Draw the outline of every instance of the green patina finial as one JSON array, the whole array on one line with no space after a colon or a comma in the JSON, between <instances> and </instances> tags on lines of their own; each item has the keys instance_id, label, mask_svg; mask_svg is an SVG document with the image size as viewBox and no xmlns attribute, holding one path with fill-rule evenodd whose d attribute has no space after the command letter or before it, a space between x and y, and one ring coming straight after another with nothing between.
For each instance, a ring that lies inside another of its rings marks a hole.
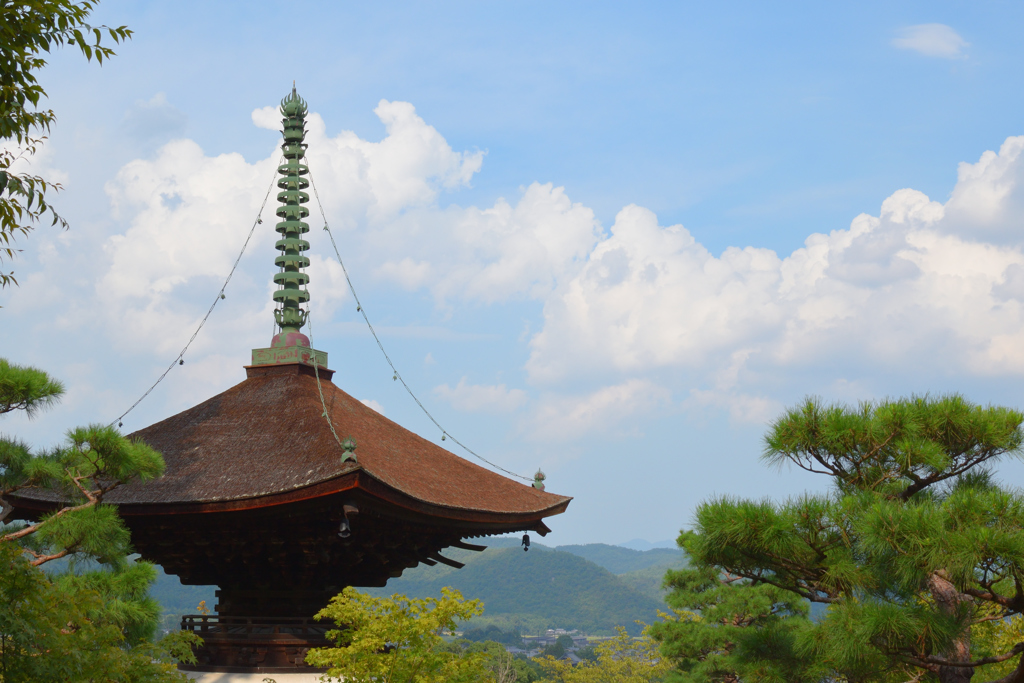
<instances>
[{"instance_id":1,"label":"green patina finial","mask_svg":"<svg viewBox=\"0 0 1024 683\"><path fill-rule=\"evenodd\" d=\"M301 237L310 230L304 219L310 214L305 205L309 200L309 194L305 190L309 187L308 168L303 162L305 155L305 119L308 104L298 95L293 81L292 92L281 101L280 108L283 118L283 135L282 152L285 160L278 168L279 177L277 184L280 191L277 196L280 205L275 212L279 220L275 229L282 236L276 243L276 248L281 254L274 259L279 271L273 275L273 281L279 288L272 295L277 306L273 314L281 332L275 335L269 348L253 350L253 366L300 362L327 367L327 354L310 348L309 339L300 331L307 321L307 312L301 307L311 299L307 287L310 278L304 271L311 261L303 254L310 249L310 243Z\"/></svg>"},{"instance_id":2,"label":"green patina finial","mask_svg":"<svg viewBox=\"0 0 1024 683\"><path fill-rule=\"evenodd\" d=\"M283 236L275 245L281 253L274 262L282 270L274 275L273 281L282 288L273 293L273 300L281 306L275 310L275 319L283 335L298 333L306 321L306 313L299 307L310 299L306 287L310 278L303 271L309 264L309 258L302 254L311 246L301 236L309 231L309 225L302 220L309 215L309 210L303 205L309 201L309 194L303 191L309 186L307 166L302 163L305 153L305 127L306 103L297 93L293 83L292 93L281 101L281 111L283 115L283 138L282 150L285 161L277 170L281 176L277 184L280 191L276 197L281 204L275 212L280 219L275 230Z\"/></svg>"}]
</instances>

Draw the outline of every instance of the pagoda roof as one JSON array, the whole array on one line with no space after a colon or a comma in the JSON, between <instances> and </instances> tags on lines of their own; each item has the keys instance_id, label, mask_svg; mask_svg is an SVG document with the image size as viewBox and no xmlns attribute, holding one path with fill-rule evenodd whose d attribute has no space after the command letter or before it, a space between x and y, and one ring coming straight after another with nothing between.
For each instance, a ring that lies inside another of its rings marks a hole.
<instances>
[{"instance_id":1,"label":"pagoda roof","mask_svg":"<svg viewBox=\"0 0 1024 683\"><path fill-rule=\"evenodd\" d=\"M330 371L320 369L320 384L330 417L339 438L354 440L356 460L343 461L344 451L324 417L314 369L305 363L247 367L247 380L191 408L129 435L140 439L163 454L167 469L162 477L145 483L134 482L113 490L104 500L119 505L123 515L192 511L198 506L207 511L260 507L359 488L408 508L445 517L506 522L536 520L562 512L571 500L512 480L470 462L405 429L332 384Z\"/></svg>"}]
</instances>

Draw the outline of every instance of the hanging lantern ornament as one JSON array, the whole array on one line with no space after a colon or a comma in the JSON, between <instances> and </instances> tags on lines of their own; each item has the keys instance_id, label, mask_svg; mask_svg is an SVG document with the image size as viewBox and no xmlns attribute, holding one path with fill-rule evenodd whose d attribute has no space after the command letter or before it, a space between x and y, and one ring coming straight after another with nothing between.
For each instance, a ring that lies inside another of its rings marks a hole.
<instances>
[{"instance_id":1,"label":"hanging lantern ornament","mask_svg":"<svg viewBox=\"0 0 1024 683\"><path fill-rule=\"evenodd\" d=\"M524 552L528 552L530 545L530 538L528 533L523 535L522 544Z\"/></svg>"},{"instance_id":2,"label":"hanging lantern ornament","mask_svg":"<svg viewBox=\"0 0 1024 683\"><path fill-rule=\"evenodd\" d=\"M347 539L351 537L351 523L349 518L350 516L359 514L359 510L357 506L353 504L344 504L342 510L343 515L339 529L338 536L343 539Z\"/></svg>"}]
</instances>

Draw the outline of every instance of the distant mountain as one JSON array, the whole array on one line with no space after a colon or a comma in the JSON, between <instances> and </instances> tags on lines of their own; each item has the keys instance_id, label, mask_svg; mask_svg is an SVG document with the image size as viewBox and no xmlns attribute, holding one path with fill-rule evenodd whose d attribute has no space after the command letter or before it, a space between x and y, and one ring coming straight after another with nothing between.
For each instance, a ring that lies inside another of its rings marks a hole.
<instances>
[{"instance_id":1,"label":"distant mountain","mask_svg":"<svg viewBox=\"0 0 1024 683\"><path fill-rule=\"evenodd\" d=\"M677 548L660 548L643 551L605 544L589 544L585 545L570 545L556 546L555 550L571 553L589 560L615 574L619 574L656 567L667 567L680 565L683 561L684 555L683 551Z\"/></svg>"},{"instance_id":2,"label":"distant mountain","mask_svg":"<svg viewBox=\"0 0 1024 683\"><path fill-rule=\"evenodd\" d=\"M637 570L618 575L619 579L624 583L640 593L658 601L662 609L667 611L668 607L665 602L666 592L662 585L667 569L672 568L682 568L683 562L670 567L660 566Z\"/></svg>"},{"instance_id":3,"label":"distant mountain","mask_svg":"<svg viewBox=\"0 0 1024 683\"><path fill-rule=\"evenodd\" d=\"M636 620L652 623L663 602L637 590L604 568L576 554L540 547L525 553L515 547L495 548L472 556L469 551L445 551L445 555L466 563L464 568L457 570L441 565L410 570L402 577L391 580L385 588L365 589L376 596L400 593L413 597L438 596L441 588L447 586L460 590L464 596L481 599L485 606L485 616L473 620L474 625L493 623L504 628L518 626L526 632L535 632L548 628L578 629L589 634L611 634L619 624L634 634L640 630Z\"/></svg>"},{"instance_id":4,"label":"distant mountain","mask_svg":"<svg viewBox=\"0 0 1024 683\"><path fill-rule=\"evenodd\" d=\"M686 565L685 553L679 548L656 548L644 551L603 544L588 544L586 545L558 546L557 551L569 552L585 558L615 573L622 582L642 594L657 601L663 610L668 610L664 600L666 591L661 586L667 569L680 568Z\"/></svg>"},{"instance_id":5,"label":"distant mountain","mask_svg":"<svg viewBox=\"0 0 1024 683\"><path fill-rule=\"evenodd\" d=\"M444 586L456 587L466 598L479 598L484 602L486 614L472 621L474 628L493 624L507 630L517 628L526 633L538 633L550 628L578 629L595 635L612 633L616 625L623 625L632 633L637 632L636 620L652 623L659 609L666 609L661 582L667 569L686 565L684 554L680 549L659 548L643 551L604 544L569 545L552 548L536 541L536 536L531 534L530 552L522 552L521 536L470 540L488 546L488 551L478 552L449 548L442 554L467 565L457 570L444 564L418 566L389 581L386 587L359 589L378 596L402 593L412 597L437 597ZM214 587L182 586L176 577L160 572L151 594L164 606L164 629L176 628L181 614L193 614L203 599L211 610L215 607Z\"/></svg>"},{"instance_id":6,"label":"distant mountain","mask_svg":"<svg viewBox=\"0 0 1024 683\"><path fill-rule=\"evenodd\" d=\"M664 548L678 548L674 539L670 539L654 542L650 542L644 539L634 539L627 542L618 544L617 546L642 551Z\"/></svg>"},{"instance_id":7,"label":"distant mountain","mask_svg":"<svg viewBox=\"0 0 1024 683\"><path fill-rule=\"evenodd\" d=\"M167 631L177 630L180 626L181 616L185 614L196 614L199 603L205 601L208 609L213 613L216 602L215 594L216 586L183 586L177 576L167 574L157 565L157 578L150 590L150 595L160 603L163 608L163 612L161 620L161 628Z\"/></svg>"}]
</instances>

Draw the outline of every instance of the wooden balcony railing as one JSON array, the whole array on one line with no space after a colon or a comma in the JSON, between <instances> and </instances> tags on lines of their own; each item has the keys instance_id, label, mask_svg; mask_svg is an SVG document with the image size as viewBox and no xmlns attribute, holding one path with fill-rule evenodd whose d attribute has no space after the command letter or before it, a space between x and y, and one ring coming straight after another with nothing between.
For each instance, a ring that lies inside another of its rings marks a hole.
<instances>
[{"instance_id":1,"label":"wooden balcony railing","mask_svg":"<svg viewBox=\"0 0 1024 683\"><path fill-rule=\"evenodd\" d=\"M216 640L227 639L250 640L277 639L274 637L294 638L302 640L325 640L325 633L333 627L316 621L310 618L292 617L276 617L201 615L183 615L180 629L195 633L205 639L212 637Z\"/></svg>"}]
</instances>

